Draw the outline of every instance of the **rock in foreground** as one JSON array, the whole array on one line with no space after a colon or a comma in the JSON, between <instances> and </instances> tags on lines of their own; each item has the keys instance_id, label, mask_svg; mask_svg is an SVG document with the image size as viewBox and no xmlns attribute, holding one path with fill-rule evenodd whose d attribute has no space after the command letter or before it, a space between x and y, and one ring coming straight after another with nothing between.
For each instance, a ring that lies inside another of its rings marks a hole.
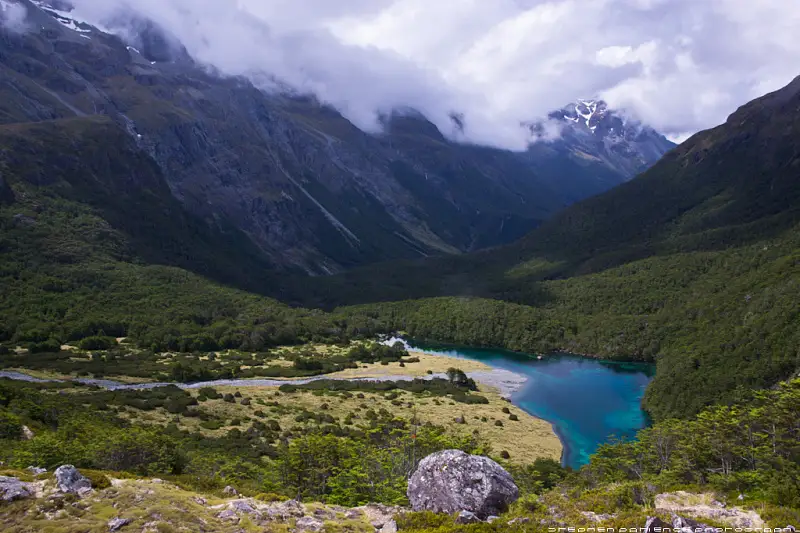
<instances>
[{"instance_id":1,"label":"rock in foreground","mask_svg":"<svg viewBox=\"0 0 800 533\"><path fill-rule=\"evenodd\" d=\"M84 476L72 465L64 465L57 468L54 474L58 488L61 492L68 493L81 493L90 490L92 487L90 480Z\"/></svg>"},{"instance_id":2,"label":"rock in foreground","mask_svg":"<svg viewBox=\"0 0 800 533\"><path fill-rule=\"evenodd\" d=\"M421 461L416 471L410 478L407 494L414 511L431 511L439 513L454 513L467 510L482 519L500 514L519 497L519 491L510 474L497 463L486 457L470 455L458 450L446 450L430 455Z\"/></svg>"},{"instance_id":3,"label":"rock in foreground","mask_svg":"<svg viewBox=\"0 0 800 533\"><path fill-rule=\"evenodd\" d=\"M19 479L5 476L0 476L0 501L8 502L33 496L33 492L29 484L21 482Z\"/></svg>"}]
</instances>

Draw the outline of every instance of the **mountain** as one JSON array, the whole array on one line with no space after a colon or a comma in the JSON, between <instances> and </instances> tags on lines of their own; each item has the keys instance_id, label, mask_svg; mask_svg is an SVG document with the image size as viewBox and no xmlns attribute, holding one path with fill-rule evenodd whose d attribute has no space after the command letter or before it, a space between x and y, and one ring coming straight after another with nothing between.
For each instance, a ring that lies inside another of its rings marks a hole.
<instances>
[{"instance_id":1,"label":"mountain","mask_svg":"<svg viewBox=\"0 0 800 533\"><path fill-rule=\"evenodd\" d=\"M536 165L540 175L553 184L558 184L569 194L572 202L604 192L635 176L653 165L676 145L655 130L611 108L602 100L579 100L548 115L548 120L533 123L529 126L534 136L543 140L531 146L525 155L531 163ZM562 178L567 174L573 178L566 184ZM593 192L587 196L586 191Z\"/></svg>"},{"instance_id":2,"label":"mountain","mask_svg":"<svg viewBox=\"0 0 800 533\"><path fill-rule=\"evenodd\" d=\"M157 163L172 195L188 213L219 231L240 231L272 269L309 274L327 274L378 261L459 253L514 241L572 202L605 190L629 178L634 169L653 162L639 157L644 149L611 154L608 139L594 146L575 132L556 142L536 143L524 154L451 142L422 115L400 110L385 118L386 133L374 136L360 131L335 110L305 95L264 93L246 79L221 76L194 61L179 43L155 23L132 16L125 19L127 41L75 16L68 2L9 0L3 5L22 6L28 11L24 31L4 30L0 34L0 124L12 124L105 115L130 135L141 151ZM664 153L671 146L652 142Z\"/></svg>"},{"instance_id":3,"label":"mountain","mask_svg":"<svg viewBox=\"0 0 800 533\"><path fill-rule=\"evenodd\" d=\"M446 257L360 269L305 285L303 294L307 305L365 304L348 310L355 316L367 317L418 337L474 346L492 346L532 353L564 350L606 358L658 361L658 371L645 396L645 406L656 418L681 417L696 413L708 404L734 400L738 389L768 387L800 372L800 340L795 322L800 313L800 189L797 169L800 164L800 77L786 87L741 107L718 127L696 134L638 177L606 193L569 207L514 244L460 257Z\"/></svg>"}]
</instances>

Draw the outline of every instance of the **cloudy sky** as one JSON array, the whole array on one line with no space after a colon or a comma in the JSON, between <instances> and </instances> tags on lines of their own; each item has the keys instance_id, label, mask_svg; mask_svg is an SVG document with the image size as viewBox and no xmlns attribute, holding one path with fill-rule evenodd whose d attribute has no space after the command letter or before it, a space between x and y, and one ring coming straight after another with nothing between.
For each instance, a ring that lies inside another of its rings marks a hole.
<instances>
[{"instance_id":1,"label":"cloudy sky","mask_svg":"<svg viewBox=\"0 0 800 533\"><path fill-rule=\"evenodd\" d=\"M675 139L720 123L741 104L784 85L800 73L800 3L795 0L74 0L76 11L98 20L125 4L158 21L181 39L193 56L231 74L247 74L263 81L266 72L335 106L364 130L376 127L375 112L399 106L416 107L447 131L450 111L465 113L468 140L513 148L523 148L526 139L518 123L540 117L578 97L606 99L612 106L622 108Z\"/></svg>"}]
</instances>

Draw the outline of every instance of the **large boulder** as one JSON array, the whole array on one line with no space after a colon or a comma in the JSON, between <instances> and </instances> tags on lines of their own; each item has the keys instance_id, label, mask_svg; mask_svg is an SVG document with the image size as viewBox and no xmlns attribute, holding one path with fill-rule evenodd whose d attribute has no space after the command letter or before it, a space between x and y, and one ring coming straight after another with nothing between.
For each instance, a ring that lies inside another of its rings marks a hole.
<instances>
[{"instance_id":1,"label":"large boulder","mask_svg":"<svg viewBox=\"0 0 800 533\"><path fill-rule=\"evenodd\" d=\"M446 450L430 455L421 461L416 471L409 480L407 494L414 511L429 511L452 514L463 510L473 513L481 519L500 514L519 497L519 490L510 474L497 463L486 457L470 455L458 450Z\"/></svg>"},{"instance_id":2,"label":"large boulder","mask_svg":"<svg viewBox=\"0 0 800 533\"><path fill-rule=\"evenodd\" d=\"M56 469L54 474L58 488L61 492L68 493L76 493L81 494L91 489L92 485L90 480L84 476L72 465L62 465Z\"/></svg>"},{"instance_id":3,"label":"large boulder","mask_svg":"<svg viewBox=\"0 0 800 533\"><path fill-rule=\"evenodd\" d=\"M0 501L8 502L20 499L32 497L34 492L30 484L22 482L18 479L12 477L0 476Z\"/></svg>"}]
</instances>

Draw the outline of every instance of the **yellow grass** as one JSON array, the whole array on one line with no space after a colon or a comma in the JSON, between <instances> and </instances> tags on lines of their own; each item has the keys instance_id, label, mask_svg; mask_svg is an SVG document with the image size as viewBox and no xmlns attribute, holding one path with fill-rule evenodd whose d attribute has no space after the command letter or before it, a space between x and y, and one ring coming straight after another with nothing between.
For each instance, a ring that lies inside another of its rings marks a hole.
<instances>
[{"instance_id":1,"label":"yellow grass","mask_svg":"<svg viewBox=\"0 0 800 533\"><path fill-rule=\"evenodd\" d=\"M481 394L489 399L490 404L470 405L455 402L446 397L436 398L395 390L402 405L395 405L381 393L365 392L363 397L342 398L338 396L318 395L308 391L276 395L277 388L267 387L217 387L221 394L240 392L251 400L251 406L226 403L221 400L207 401L202 408L225 420L255 418L254 412L260 410L266 413L268 418L278 420L282 428L286 429L298 425L294 418L300 410L305 409L314 413L327 412L341 422L350 412L361 417L356 423L364 423L363 416L367 409L385 409L399 417L409 419L415 416L422 422L428 422L445 427L451 434L469 434L475 430L490 443L494 452L508 451L512 462L523 464L529 463L540 457L561 459L562 446L549 423L528 414L504 400L499 393L486 387L481 387ZM261 406L257 400L280 403L279 408ZM510 413L518 415L519 421L510 420L510 415L502 412L503 407L509 408ZM202 431L197 420L185 420L197 430ZM463 416L467 424L457 424L454 419ZM495 426L496 419L502 421L503 427ZM327 410L322 409L323 404L327 404ZM217 431L225 432L229 427ZM242 429L248 426L244 423Z\"/></svg>"}]
</instances>

